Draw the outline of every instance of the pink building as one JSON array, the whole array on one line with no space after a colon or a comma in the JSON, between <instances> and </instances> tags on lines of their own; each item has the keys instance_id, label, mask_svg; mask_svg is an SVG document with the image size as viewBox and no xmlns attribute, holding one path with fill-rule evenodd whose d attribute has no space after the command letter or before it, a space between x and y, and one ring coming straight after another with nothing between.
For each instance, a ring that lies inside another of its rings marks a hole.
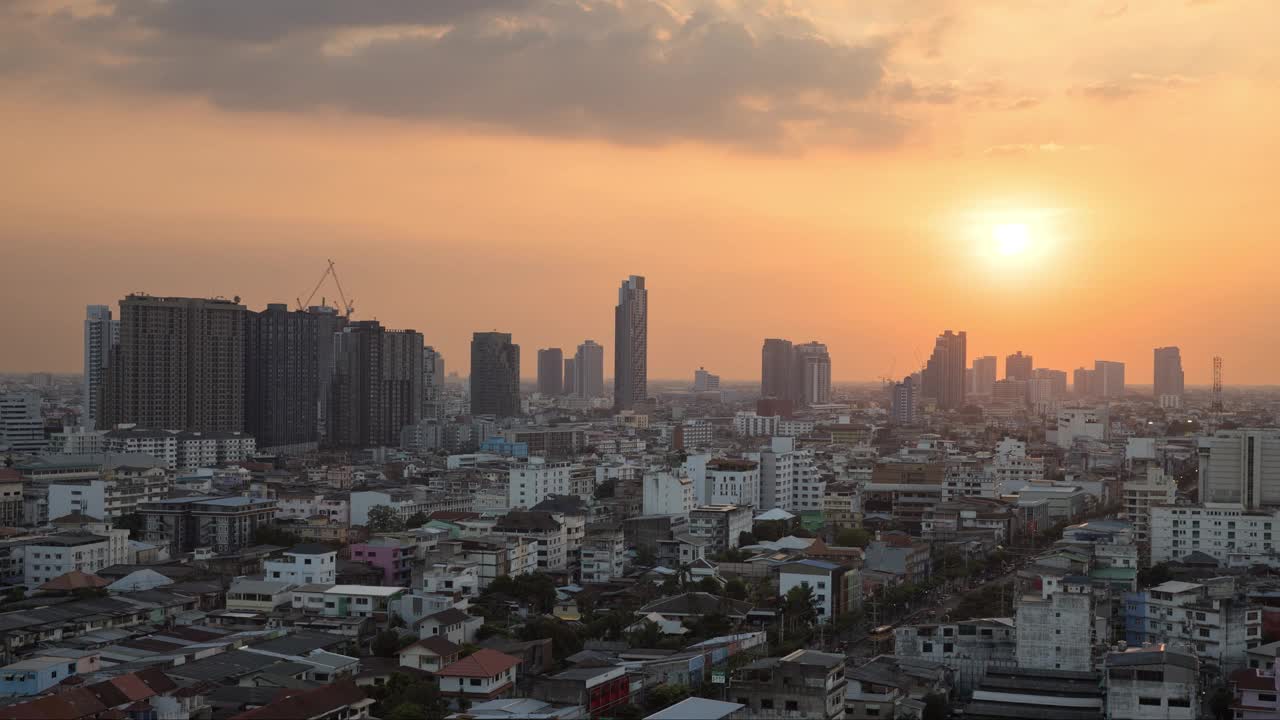
<instances>
[{"instance_id":1,"label":"pink building","mask_svg":"<svg viewBox=\"0 0 1280 720\"><path fill-rule=\"evenodd\" d=\"M408 587L412 579L412 567L415 554L415 545L405 544L395 538L372 538L366 542L350 545L351 560L358 562L365 562L382 571L384 586Z\"/></svg>"}]
</instances>

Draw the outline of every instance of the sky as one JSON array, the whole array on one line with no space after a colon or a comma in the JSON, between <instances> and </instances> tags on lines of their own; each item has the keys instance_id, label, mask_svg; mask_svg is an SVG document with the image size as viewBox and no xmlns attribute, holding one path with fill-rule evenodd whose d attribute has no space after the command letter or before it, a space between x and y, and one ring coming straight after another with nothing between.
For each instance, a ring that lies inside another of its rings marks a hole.
<instances>
[{"instance_id":1,"label":"sky","mask_svg":"<svg viewBox=\"0 0 1280 720\"><path fill-rule=\"evenodd\" d=\"M650 377L688 378L699 365L730 379L758 379L763 337L826 342L837 382L901 376L919 367L943 329L967 330L970 356L1030 352L1039 366L1068 370L1101 359L1126 361L1130 383L1150 383L1153 347L1180 345L1189 384L1209 383L1213 355L1223 356L1227 384L1280 383L1279 186L1280 44L1274 43L1276 0L435 0L6 0L0 11L0 371L79 371L85 304L116 304L126 293L239 297L252 308L307 296L331 257L360 318L420 331L465 376L471 331L511 331L532 377L537 348L601 342L611 374L613 310L620 282L631 273L648 278Z\"/></svg>"}]
</instances>

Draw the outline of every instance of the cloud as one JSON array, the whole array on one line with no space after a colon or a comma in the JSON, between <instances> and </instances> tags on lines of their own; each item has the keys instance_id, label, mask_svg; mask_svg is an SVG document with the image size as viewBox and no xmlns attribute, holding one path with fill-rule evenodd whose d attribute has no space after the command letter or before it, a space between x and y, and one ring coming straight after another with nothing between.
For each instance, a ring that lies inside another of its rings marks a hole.
<instances>
[{"instance_id":1,"label":"cloud","mask_svg":"<svg viewBox=\"0 0 1280 720\"><path fill-rule=\"evenodd\" d=\"M771 9L751 11L708 3L681 13L659 0L165 0L113 0L105 13L89 17L52 16L48 20L83 53L89 80L144 92L201 97L221 108L239 111L303 112L322 109L497 129L544 136L586 137L631 144L692 141L763 147L783 146L798 136L853 146L881 146L901 141L908 125L880 92L889 42L853 42L830 37L804 15Z\"/></svg>"},{"instance_id":2,"label":"cloud","mask_svg":"<svg viewBox=\"0 0 1280 720\"><path fill-rule=\"evenodd\" d=\"M1036 154L1046 154L1050 155L1071 152L1087 152L1094 148L1090 145L1065 146L1055 142L1047 142L1045 143L1018 143L1004 144L987 147L982 153L987 156L1002 157Z\"/></svg>"},{"instance_id":3,"label":"cloud","mask_svg":"<svg viewBox=\"0 0 1280 720\"><path fill-rule=\"evenodd\" d=\"M1198 84L1198 79L1180 75L1156 75L1135 73L1125 77L1091 84L1077 89L1078 94L1100 101L1112 101L1125 99L1156 90L1164 90L1180 89Z\"/></svg>"}]
</instances>

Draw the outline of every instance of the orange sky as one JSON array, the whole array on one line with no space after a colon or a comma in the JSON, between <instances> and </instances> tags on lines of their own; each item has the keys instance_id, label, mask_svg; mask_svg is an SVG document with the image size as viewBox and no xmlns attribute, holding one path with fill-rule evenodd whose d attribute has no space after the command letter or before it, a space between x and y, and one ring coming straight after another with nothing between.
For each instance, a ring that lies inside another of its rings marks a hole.
<instances>
[{"instance_id":1,"label":"orange sky","mask_svg":"<svg viewBox=\"0 0 1280 720\"><path fill-rule=\"evenodd\" d=\"M914 370L941 329L967 329L971 356L1029 351L1041 366L1069 370L1098 358L1127 361L1131 383L1150 382L1152 347L1179 344L1190 383L1207 383L1213 354L1224 356L1228 384L1280 382L1280 293L1277 289L1280 79L1274 0L1140 0L1067 3L1044 0L727 1L480 0L371 4L339 0L111 2L22 2L0 8L0 302L0 371L79 370L83 305L115 302L126 293L241 296L251 308L307 293L331 256L362 317L420 330L464 375L472 330L512 331L532 376L535 349L596 339L612 352L612 309L619 281L632 272L649 278L651 377L686 377L700 364L733 379L757 378L763 336L827 342L836 380L862 380ZM1027 228L1028 251L1006 258L993 249L992 227L1011 223Z\"/></svg>"}]
</instances>

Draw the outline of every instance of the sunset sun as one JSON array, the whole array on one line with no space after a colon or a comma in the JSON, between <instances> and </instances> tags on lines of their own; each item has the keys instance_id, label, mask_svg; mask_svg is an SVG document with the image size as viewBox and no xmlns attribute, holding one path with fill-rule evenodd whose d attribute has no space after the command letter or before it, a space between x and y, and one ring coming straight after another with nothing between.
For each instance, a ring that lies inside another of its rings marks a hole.
<instances>
[{"instance_id":1,"label":"sunset sun","mask_svg":"<svg viewBox=\"0 0 1280 720\"><path fill-rule=\"evenodd\" d=\"M1025 253L1031 245L1031 236L1028 226L1024 223L1002 223L994 226L992 230L992 236L995 241L995 248L999 255L1007 257L1017 256Z\"/></svg>"}]
</instances>

